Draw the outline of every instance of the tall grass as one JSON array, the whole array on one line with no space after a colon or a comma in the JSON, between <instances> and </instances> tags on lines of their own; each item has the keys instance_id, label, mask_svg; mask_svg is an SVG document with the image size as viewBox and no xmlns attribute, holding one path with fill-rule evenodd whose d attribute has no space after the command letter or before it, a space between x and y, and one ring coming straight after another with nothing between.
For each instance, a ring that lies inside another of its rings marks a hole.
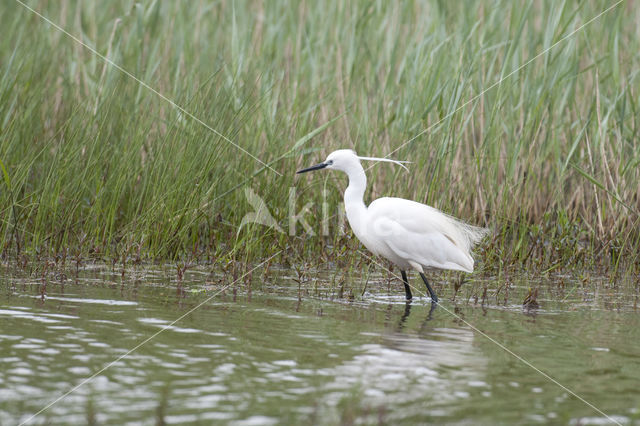
<instances>
[{"instance_id":1,"label":"tall grass","mask_svg":"<svg viewBox=\"0 0 640 426\"><path fill-rule=\"evenodd\" d=\"M639 269L640 154L638 105L640 49L640 10L627 0L527 65L522 66L613 4L599 1L564 1L254 2L250 1L132 2L32 1L28 4L216 130L216 134L12 0L0 4L0 158L3 178L0 188L0 247L4 256L76 256L251 260L285 249L280 262L348 260L356 241L337 232L338 216L333 217L330 237L284 233L255 224L236 230L245 214L253 210L246 197L246 187L262 197L283 230L288 231L290 187L298 188L296 209L313 202L307 221L320 233L323 189L332 215L338 210L345 177L335 174L295 179L294 170L319 160L335 148L351 147L362 154L381 156L401 147L392 157L413 161L410 174L383 164L368 170L371 199L388 193L425 202L469 221L494 229L482 253L487 268L529 267L542 269L598 267L634 273ZM237 143L281 175L234 147Z\"/></svg>"}]
</instances>

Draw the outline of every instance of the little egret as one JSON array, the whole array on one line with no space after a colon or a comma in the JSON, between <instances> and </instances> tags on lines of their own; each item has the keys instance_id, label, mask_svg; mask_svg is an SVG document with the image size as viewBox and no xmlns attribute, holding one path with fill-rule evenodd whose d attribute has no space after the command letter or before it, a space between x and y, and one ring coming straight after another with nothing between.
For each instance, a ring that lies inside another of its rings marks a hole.
<instances>
[{"instance_id":1,"label":"little egret","mask_svg":"<svg viewBox=\"0 0 640 426\"><path fill-rule=\"evenodd\" d=\"M351 149L341 149L331 153L324 162L297 172L298 174L326 168L339 170L348 174L349 184L344 193L344 202L348 221L354 233L370 252L388 259L400 268L407 301L412 299L406 271L412 269L418 272L425 284L433 302L438 302L437 296L424 274L424 269L430 267L468 272L473 272L474 261L470 254L471 249L487 233L487 229L466 224L430 206L406 199L387 197L377 199L367 207L363 200L367 179L360 160L387 161L406 167L400 161L371 157L360 157Z\"/></svg>"}]
</instances>

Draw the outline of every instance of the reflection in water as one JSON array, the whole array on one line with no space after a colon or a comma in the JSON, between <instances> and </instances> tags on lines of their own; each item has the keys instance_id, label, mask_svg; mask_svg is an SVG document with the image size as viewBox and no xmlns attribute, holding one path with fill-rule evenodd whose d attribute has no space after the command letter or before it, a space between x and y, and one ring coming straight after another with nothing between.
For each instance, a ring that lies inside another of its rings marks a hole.
<instances>
[{"instance_id":1,"label":"reflection in water","mask_svg":"<svg viewBox=\"0 0 640 426\"><path fill-rule=\"evenodd\" d=\"M470 396L467 390L470 384L477 387L487 386L485 380L487 360L473 348L474 334L469 330L434 327L427 330L426 325L431 321L435 303L428 310L418 310L427 316L421 322L419 334L401 333L411 312L411 304L406 304L395 332L383 335L382 343L368 343L361 346L355 356L330 369L322 370L321 374L334 378L323 389L326 394L322 404L333 407L339 406L345 395L357 395L357 401L350 401L351 405L357 403L365 417L368 412L384 413L384 421L414 421L419 422L429 418L438 418L449 414L448 406ZM373 421L375 416L368 419Z\"/></svg>"},{"instance_id":2,"label":"reflection in water","mask_svg":"<svg viewBox=\"0 0 640 426\"><path fill-rule=\"evenodd\" d=\"M401 317L396 328L397 331L400 332L404 329L406 321L410 314L411 310L411 300L407 300L409 301L406 301L404 312Z\"/></svg>"},{"instance_id":3,"label":"reflection in water","mask_svg":"<svg viewBox=\"0 0 640 426\"><path fill-rule=\"evenodd\" d=\"M404 328L407 320L411 312L411 305L412 301L406 301L404 312L399 321L396 330L400 333ZM430 304L430 308L427 316L422 323L420 330L423 331L429 321L431 321L433 317L433 313L438 304L432 301Z\"/></svg>"}]
</instances>

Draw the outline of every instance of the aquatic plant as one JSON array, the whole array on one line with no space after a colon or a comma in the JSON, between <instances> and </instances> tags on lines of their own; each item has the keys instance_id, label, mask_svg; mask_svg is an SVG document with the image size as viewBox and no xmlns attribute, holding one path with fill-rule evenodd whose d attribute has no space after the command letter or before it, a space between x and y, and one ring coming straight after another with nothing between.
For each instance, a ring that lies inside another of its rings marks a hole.
<instances>
[{"instance_id":1,"label":"aquatic plant","mask_svg":"<svg viewBox=\"0 0 640 426\"><path fill-rule=\"evenodd\" d=\"M320 235L323 202L338 211L340 191L321 191L329 185L346 186L340 175L311 181L295 179L295 171L337 148L348 147L367 154L412 160L411 175L381 164L367 171L372 187L368 199L391 194L431 204L458 217L494 230L480 252L481 268L499 274L513 267L543 271L599 268L614 276L637 276L640 269L638 104L640 34L634 30L639 15L631 2L624 2L592 21L606 7L600 1L497 1L468 3L428 1L362 3L352 2L189 2L29 2L30 6L159 93L151 91L16 2L0 4L0 65L0 254L19 263L59 257L115 259L124 264L135 258L226 262L255 260L284 249L276 262L290 264L298 252L322 265L351 265L358 245L349 235L340 233L341 217L331 215L329 236L293 235L254 223L237 229L250 207L244 190L248 188L261 197L282 229L287 229L290 188L296 188L295 208L312 203L305 220Z\"/></svg>"}]
</instances>

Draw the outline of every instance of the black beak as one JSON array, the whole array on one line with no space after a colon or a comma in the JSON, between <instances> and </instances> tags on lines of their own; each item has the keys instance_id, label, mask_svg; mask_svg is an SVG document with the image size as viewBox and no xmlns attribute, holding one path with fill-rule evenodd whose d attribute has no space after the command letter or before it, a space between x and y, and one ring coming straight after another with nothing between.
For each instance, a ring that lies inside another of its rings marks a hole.
<instances>
[{"instance_id":1,"label":"black beak","mask_svg":"<svg viewBox=\"0 0 640 426\"><path fill-rule=\"evenodd\" d=\"M296 174L304 173L316 170L322 169L328 166L329 165L325 163L322 163L303 169L296 172Z\"/></svg>"}]
</instances>

